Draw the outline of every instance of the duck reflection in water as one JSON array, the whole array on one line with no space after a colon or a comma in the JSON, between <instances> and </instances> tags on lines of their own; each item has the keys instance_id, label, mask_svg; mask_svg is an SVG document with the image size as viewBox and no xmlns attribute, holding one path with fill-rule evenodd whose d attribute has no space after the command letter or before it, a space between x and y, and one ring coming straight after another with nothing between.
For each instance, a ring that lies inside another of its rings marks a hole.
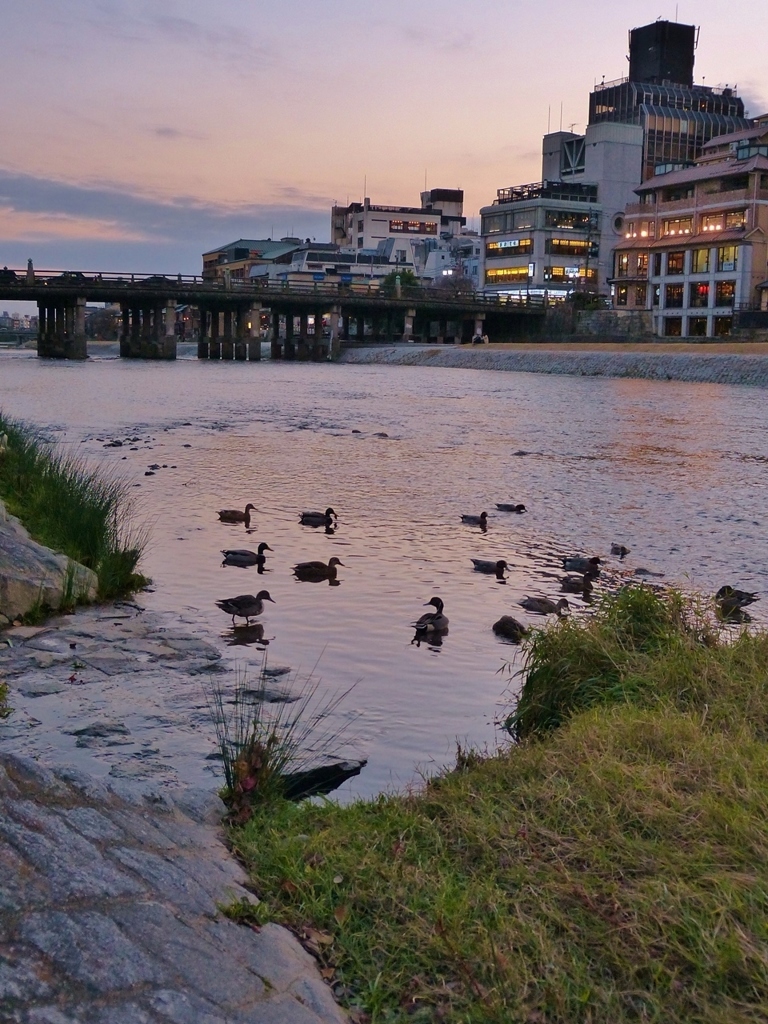
<instances>
[{"instance_id":1,"label":"duck reflection in water","mask_svg":"<svg viewBox=\"0 0 768 1024\"><path fill-rule=\"evenodd\" d=\"M265 626L261 623L255 623L247 626L234 627L224 632L222 636L228 646L245 646L258 645L265 648L275 637L267 638L264 635Z\"/></svg>"}]
</instances>

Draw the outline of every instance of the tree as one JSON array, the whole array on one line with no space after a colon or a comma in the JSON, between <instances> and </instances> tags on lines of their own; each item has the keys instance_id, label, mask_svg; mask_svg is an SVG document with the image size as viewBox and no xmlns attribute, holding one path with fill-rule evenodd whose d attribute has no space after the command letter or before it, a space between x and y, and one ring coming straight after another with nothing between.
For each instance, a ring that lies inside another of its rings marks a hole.
<instances>
[{"instance_id":1,"label":"tree","mask_svg":"<svg viewBox=\"0 0 768 1024\"><path fill-rule=\"evenodd\" d=\"M397 279L399 279L401 294L405 295L408 291L419 287L420 283L413 271L407 268L394 270L381 279L379 290L382 295L389 297L395 297L397 294Z\"/></svg>"}]
</instances>

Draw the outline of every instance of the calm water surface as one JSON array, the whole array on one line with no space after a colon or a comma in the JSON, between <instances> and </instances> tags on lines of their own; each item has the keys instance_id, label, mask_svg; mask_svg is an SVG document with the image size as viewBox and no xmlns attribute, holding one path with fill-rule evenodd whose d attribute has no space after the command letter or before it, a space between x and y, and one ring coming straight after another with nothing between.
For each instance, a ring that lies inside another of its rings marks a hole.
<instances>
[{"instance_id":1,"label":"calm water surface","mask_svg":"<svg viewBox=\"0 0 768 1024\"><path fill-rule=\"evenodd\" d=\"M242 666L260 666L263 646L232 643L243 633L213 603L218 599L267 587L275 601L262 617L269 661L315 675L329 694L356 684L341 712L360 715L348 754L369 757L364 773L344 787L342 797L404 786L417 774L451 762L457 741L482 746L495 743L494 723L506 684L498 670L518 652L495 638L490 625L504 612L534 622L517 604L528 593L558 597L561 555L574 552L607 555L614 540L632 548L625 562L607 559L617 574L642 566L666 574L665 579L709 593L724 583L766 592L768 548L763 524L768 456L768 404L761 388L408 367L283 364L132 363L103 358L79 364L40 361L26 353L0 356L0 410L42 426L74 451L129 476L152 537L143 566L156 588L141 603L169 614L220 646L226 658ZM411 623L435 593L444 599L451 629L440 647L412 644ZM265 573L220 566L222 547L254 547L264 539L274 550ZM293 563L339 556L339 585L299 583L290 572ZM300 510L335 507L340 522L334 535L298 525ZM513 568L506 585L471 571L470 556L507 560ZM251 501L258 507L250 529L219 523L215 510ZM488 532L460 524L460 513L489 511ZM496 501L522 501L530 510L524 517L494 512ZM104 448L109 439L141 438L120 448ZM144 475L151 463L166 467Z\"/></svg>"}]
</instances>

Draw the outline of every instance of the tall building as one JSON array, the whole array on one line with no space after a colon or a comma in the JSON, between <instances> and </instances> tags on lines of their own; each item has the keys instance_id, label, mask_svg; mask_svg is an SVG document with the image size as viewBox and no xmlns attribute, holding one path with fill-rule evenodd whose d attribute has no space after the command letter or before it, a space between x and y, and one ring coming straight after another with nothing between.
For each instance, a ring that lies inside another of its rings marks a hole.
<instances>
[{"instance_id":1,"label":"tall building","mask_svg":"<svg viewBox=\"0 0 768 1024\"><path fill-rule=\"evenodd\" d=\"M376 249L384 240L393 239L401 252L400 262L412 263L409 243L459 234L466 221L463 215L463 189L433 189L421 193L421 207L405 207L373 205L367 196L362 203L355 202L345 207L333 206L331 216L331 240L342 247L352 247L360 249Z\"/></svg>"},{"instance_id":2,"label":"tall building","mask_svg":"<svg viewBox=\"0 0 768 1024\"><path fill-rule=\"evenodd\" d=\"M627 78L600 84L589 96L589 125L611 122L638 125L644 129L642 180L649 179L661 165L689 165L700 155L704 145L714 137L748 128L751 123L745 116L743 102L732 88L714 88L693 83L693 71L697 34L695 27L661 20L630 31L629 74Z\"/></svg>"}]
</instances>

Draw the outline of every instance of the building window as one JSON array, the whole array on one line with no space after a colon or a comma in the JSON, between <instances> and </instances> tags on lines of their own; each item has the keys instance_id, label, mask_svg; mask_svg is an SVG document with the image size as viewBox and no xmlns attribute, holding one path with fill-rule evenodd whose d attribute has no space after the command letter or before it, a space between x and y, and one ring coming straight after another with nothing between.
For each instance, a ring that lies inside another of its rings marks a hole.
<instances>
[{"instance_id":1,"label":"building window","mask_svg":"<svg viewBox=\"0 0 768 1024\"><path fill-rule=\"evenodd\" d=\"M545 241L545 252L549 254L598 257L599 249L597 241L583 240L574 238L564 239L552 238Z\"/></svg>"},{"instance_id":2,"label":"building window","mask_svg":"<svg viewBox=\"0 0 768 1024\"><path fill-rule=\"evenodd\" d=\"M724 215L722 212L703 215L701 219L701 232L714 231L719 231L723 230L724 224Z\"/></svg>"},{"instance_id":3,"label":"building window","mask_svg":"<svg viewBox=\"0 0 768 1024\"><path fill-rule=\"evenodd\" d=\"M667 275L683 275L685 266L685 253L681 251L667 253Z\"/></svg>"},{"instance_id":4,"label":"building window","mask_svg":"<svg viewBox=\"0 0 768 1024\"><path fill-rule=\"evenodd\" d=\"M620 253L617 254L616 263L616 277L625 277L628 275L629 263L629 253Z\"/></svg>"},{"instance_id":5,"label":"building window","mask_svg":"<svg viewBox=\"0 0 768 1024\"><path fill-rule=\"evenodd\" d=\"M689 336L698 337L707 337L707 317L690 317L688 323L688 332Z\"/></svg>"},{"instance_id":6,"label":"building window","mask_svg":"<svg viewBox=\"0 0 768 1024\"><path fill-rule=\"evenodd\" d=\"M659 252L654 253L653 264L653 276L660 276L662 268L662 254Z\"/></svg>"},{"instance_id":7,"label":"building window","mask_svg":"<svg viewBox=\"0 0 768 1024\"><path fill-rule=\"evenodd\" d=\"M709 304L709 282L694 282L689 285L689 306L696 308L706 308Z\"/></svg>"},{"instance_id":8,"label":"building window","mask_svg":"<svg viewBox=\"0 0 768 1024\"><path fill-rule=\"evenodd\" d=\"M628 303L628 285L621 285L617 287L616 294L616 306L626 306Z\"/></svg>"},{"instance_id":9,"label":"building window","mask_svg":"<svg viewBox=\"0 0 768 1024\"><path fill-rule=\"evenodd\" d=\"M692 251L691 274L703 274L709 272L710 260L710 249L697 249Z\"/></svg>"},{"instance_id":10,"label":"building window","mask_svg":"<svg viewBox=\"0 0 768 1024\"><path fill-rule=\"evenodd\" d=\"M422 234L437 235L437 222L431 222L419 221L396 219L389 220L389 234Z\"/></svg>"},{"instance_id":11,"label":"building window","mask_svg":"<svg viewBox=\"0 0 768 1024\"><path fill-rule=\"evenodd\" d=\"M725 220L725 224L726 230L731 229L744 229L747 225L747 215L746 210L741 210L739 211L733 211L726 213Z\"/></svg>"},{"instance_id":12,"label":"building window","mask_svg":"<svg viewBox=\"0 0 768 1024\"><path fill-rule=\"evenodd\" d=\"M364 221L360 218L357 223L357 229L358 233L363 232L364 228Z\"/></svg>"},{"instance_id":13,"label":"building window","mask_svg":"<svg viewBox=\"0 0 768 1024\"><path fill-rule=\"evenodd\" d=\"M519 255L527 255L533 252L533 238L524 238L499 241L494 241L486 243L486 257L491 259L496 258L507 258Z\"/></svg>"},{"instance_id":14,"label":"building window","mask_svg":"<svg viewBox=\"0 0 768 1024\"><path fill-rule=\"evenodd\" d=\"M732 330L732 317L728 316L714 316L713 334L718 337L730 335Z\"/></svg>"},{"instance_id":15,"label":"building window","mask_svg":"<svg viewBox=\"0 0 768 1024\"><path fill-rule=\"evenodd\" d=\"M662 221L662 235L668 236L685 235L692 234L692 217L686 217L684 218L678 218L666 219Z\"/></svg>"},{"instance_id":16,"label":"building window","mask_svg":"<svg viewBox=\"0 0 768 1024\"><path fill-rule=\"evenodd\" d=\"M652 304L654 307L658 307L660 304L660 285L653 285Z\"/></svg>"},{"instance_id":17,"label":"building window","mask_svg":"<svg viewBox=\"0 0 768 1024\"><path fill-rule=\"evenodd\" d=\"M592 268L585 270L585 268L576 266L568 267L558 266L544 267L544 280L563 283L568 282L574 282L595 281L597 274L596 269Z\"/></svg>"},{"instance_id":18,"label":"building window","mask_svg":"<svg viewBox=\"0 0 768 1024\"><path fill-rule=\"evenodd\" d=\"M717 270L733 272L737 271L737 259L738 247L734 245L725 246L719 247L717 251Z\"/></svg>"},{"instance_id":19,"label":"building window","mask_svg":"<svg viewBox=\"0 0 768 1024\"><path fill-rule=\"evenodd\" d=\"M746 210L723 212L703 215L701 222L701 230L706 231L737 230L745 228L747 223L747 215Z\"/></svg>"},{"instance_id":20,"label":"building window","mask_svg":"<svg viewBox=\"0 0 768 1024\"><path fill-rule=\"evenodd\" d=\"M641 307L645 308L647 301L647 284L637 284L635 291L635 306Z\"/></svg>"},{"instance_id":21,"label":"building window","mask_svg":"<svg viewBox=\"0 0 768 1024\"><path fill-rule=\"evenodd\" d=\"M505 230L505 214L493 214L482 217L482 234L485 235L501 232Z\"/></svg>"},{"instance_id":22,"label":"building window","mask_svg":"<svg viewBox=\"0 0 768 1024\"><path fill-rule=\"evenodd\" d=\"M491 285L506 282L516 282L518 283L523 281L527 283L529 276L528 266L486 270L486 284Z\"/></svg>"},{"instance_id":23,"label":"building window","mask_svg":"<svg viewBox=\"0 0 768 1024\"><path fill-rule=\"evenodd\" d=\"M637 259L637 271L638 275L647 276L649 263L649 253L639 253Z\"/></svg>"},{"instance_id":24,"label":"building window","mask_svg":"<svg viewBox=\"0 0 768 1024\"><path fill-rule=\"evenodd\" d=\"M625 235L626 238L635 238L639 237L644 238L655 237L655 221L643 220L639 222L632 221L628 223Z\"/></svg>"},{"instance_id":25,"label":"building window","mask_svg":"<svg viewBox=\"0 0 768 1024\"><path fill-rule=\"evenodd\" d=\"M675 284L673 285L667 285L665 289L665 308L683 308L683 293L684 289L682 284Z\"/></svg>"},{"instance_id":26,"label":"building window","mask_svg":"<svg viewBox=\"0 0 768 1024\"><path fill-rule=\"evenodd\" d=\"M735 295L735 291L736 281L716 281L715 306L719 307L726 306L733 306Z\"/></svg>"},{"instance_id":27,"label":"building window","mask_svg":"<svg viewBox=\"0 0 768 1024\"><path fill-rule=\"evenodd\" d=\"M666 317L664 320L664 336L669 337L678 337L682 336L682 317Z\"/></svg>"},{"instance_id":28,"label":"building window","mask_svg":"<svg viewBox=\"0 0 768 1024\"><path fill-rule=\"evenodd\" d=\"M588 213L556 210L547 210L545 213L545 227L550 228L564 230L570 230L579 229L584 230L589 228L592 215Z\"/></svg>"}]
</instances>

